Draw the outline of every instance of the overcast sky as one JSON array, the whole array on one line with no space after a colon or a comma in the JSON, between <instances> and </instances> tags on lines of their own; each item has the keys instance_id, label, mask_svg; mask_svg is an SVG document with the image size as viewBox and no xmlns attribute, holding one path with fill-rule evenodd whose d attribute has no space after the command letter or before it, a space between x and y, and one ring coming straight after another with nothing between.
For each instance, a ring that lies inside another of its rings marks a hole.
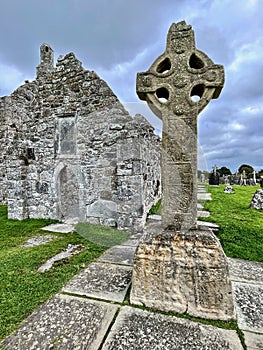
<instances>
[{"instance_id":1,"label":"overcast sky","mask_svg":"<svg viewBox=\"0 0 263 350\"><path fill-rule=\"evenodd\" d=\"M77 0L0 0L0 96L8 95L25 80L35 79L35 69L39 62L39 48L42 43L49 43L55 52L55 58L73 51L86 69L95 70L110 86L132 115L137 112L145 115L160 132L161 121L152 115L145 102L140 102L136 95L135 86L137 72L146 71L157 57L165 50L167 31L172 23L184 20L194 28L197 48L207 54L215 63L224 65L226 78L225 85L218 100L212 100L199 117L199 141L203 154L201 167L210 171L213 165L229 167L233 172L243 163L251 164L256 170L263 169L263 0Z\"/></svg>"}]
</instances>

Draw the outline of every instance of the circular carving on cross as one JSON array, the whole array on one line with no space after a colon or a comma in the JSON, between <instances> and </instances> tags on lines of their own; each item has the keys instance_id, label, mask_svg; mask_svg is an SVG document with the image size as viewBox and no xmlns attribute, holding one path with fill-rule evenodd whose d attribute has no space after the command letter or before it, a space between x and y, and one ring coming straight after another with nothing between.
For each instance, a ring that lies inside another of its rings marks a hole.
<instances>
[{"instance_id":1,"label":"circular carving on cross","mask_svg":"<svg viewBox=\"0 0 263 350\"><path fill-rule=\"evenodd\" d=\"M210 71L207 71L205 75L205 79L210 82L215 81L217 77L217 75L216 71L212 70L208 70Z\"/></svg>"},{"instance_id":2,"label":"circular carving on cross","mask_svg":"<svg viewBox=\"0 0 263 350\"><path fill-rule=\"evenodd\" d=\"M185 87L186 86L188 82L186 78L184 77L177 77L173 79L173 83L174 87L179 88L180 88L180 89Z\"/></svg>"},{"instance_id":3,"label":"circular carving on cross","mask_svg":"<svg viewBox=\"0 0 263 350\"><path fill-rule=\"evenodd\" d=\"M143 79L143 85L147 87L150 87L152 83L152 81L150 77L148 76L144 76Z\"/></svg>"}]
</instances>

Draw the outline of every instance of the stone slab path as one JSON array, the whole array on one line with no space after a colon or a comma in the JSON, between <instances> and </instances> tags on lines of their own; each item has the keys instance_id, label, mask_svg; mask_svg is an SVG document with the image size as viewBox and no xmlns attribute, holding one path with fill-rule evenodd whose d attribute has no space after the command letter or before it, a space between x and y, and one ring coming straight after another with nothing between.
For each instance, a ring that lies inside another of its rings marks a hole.
<instances>
[{"instance_id":1,"label":"stone slab path","mask_svg":"<svg viewBox=\"0 0 263 350\"><path fill-rule=\"evenodd\" d=\"M127 305L127 296L131 281L133 255L138 241L138 235L131 238L124 244L110 248L97 261L90 264L66 284L60 293L56 295L43 305L24 321L20 328L14 333L3 341L2 345L4 350L46 350L50 349L75 350L172 350L178 349L191 350L199 349L214 350L243 350L242 345L237 333L232 330L226 330L209 325L205 325L185 319L167 315ZM263 350L262 309L262 285L263 264L234 259L229 259L229 264L234 291L239 326L244 332L245 340L248 350Z\"/></svg>"}]
</instances>

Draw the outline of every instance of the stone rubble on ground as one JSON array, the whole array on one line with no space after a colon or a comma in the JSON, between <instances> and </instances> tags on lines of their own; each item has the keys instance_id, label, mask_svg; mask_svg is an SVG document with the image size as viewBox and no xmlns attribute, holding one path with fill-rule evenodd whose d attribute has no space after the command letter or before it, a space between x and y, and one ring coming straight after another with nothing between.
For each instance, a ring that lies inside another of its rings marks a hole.
<instances>
[{"instance_id":1,"label":"stone rubble on ground","mask_svg":"<svg viewBox=\"0 0 263 350\"><path fill-rule=\"evenodd\" d=\"M75 255L79 254L84 248L82 245L75 245L69 244L62 252L54 256L45 262L44 264L39 267L37 271L41 273L43 273L51 269L54 263L65 259L70 258Z\"/></svg>"}]
</instances>

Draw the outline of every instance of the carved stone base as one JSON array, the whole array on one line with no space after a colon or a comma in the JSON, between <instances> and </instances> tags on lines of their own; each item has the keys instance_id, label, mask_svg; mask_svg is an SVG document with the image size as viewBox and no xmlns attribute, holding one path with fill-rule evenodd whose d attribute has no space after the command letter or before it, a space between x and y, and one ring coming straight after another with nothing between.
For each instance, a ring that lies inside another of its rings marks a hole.
<instances>
[{"instance_id":1,"label":"carved stone base","mask_svg":"<svg viewBox=\"0 0 263 350\"><path fill-rule=\"evenodd\" d=\"M155 223L148 226L144 242L140 243L135 254L131 295L131 304L142 305L159 310L185 313L197 317L212 319L228 320L236 318L233 301L232 291L228 268L227 260L219 241L211 230L191 230L187 232L161 232L161 226ZM159 235L155 236L158 231Z\"/></svg>"}]
</instances>

